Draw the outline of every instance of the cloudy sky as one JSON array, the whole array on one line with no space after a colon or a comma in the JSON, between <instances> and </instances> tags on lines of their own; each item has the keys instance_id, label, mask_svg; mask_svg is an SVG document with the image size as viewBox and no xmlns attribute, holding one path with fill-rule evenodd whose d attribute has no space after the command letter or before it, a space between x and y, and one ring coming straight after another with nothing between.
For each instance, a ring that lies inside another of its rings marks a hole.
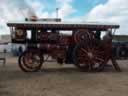
<instances>
[{"instance_id":1,"label":"cloudy sky","mask_svg":"<svg viewBox=\"0 0 128 96\"><path fill-rule=\"evenodd\" d=\"M56 11L55 13L56 8L59 8L59 17L63 19L63 21L71 21L80 22L84 21L99 22L111 22L119 24L121 26L117 33L118 34L126 34L128 35L128 12L128 0L0 0L0 34L8 34L10 33L8 28L6 24L6 22L11 21L20 21L24 20L25 17L28 17L32 15L35 15L41 18L46 17L50 18L51 17L56 17Z\"/></svg>"}]
</instances>

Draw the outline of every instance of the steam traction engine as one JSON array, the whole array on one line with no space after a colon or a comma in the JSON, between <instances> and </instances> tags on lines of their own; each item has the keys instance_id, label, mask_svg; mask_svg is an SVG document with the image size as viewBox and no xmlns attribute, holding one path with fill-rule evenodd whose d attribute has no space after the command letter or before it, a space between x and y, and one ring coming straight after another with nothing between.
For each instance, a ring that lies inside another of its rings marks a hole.
<instances>
[{"instance_id":1,"label":"steam traction engine","mask_svg":"<svg viewBox=\"0 0 128 96\"><path fill-rule=\"evenodd\" d=\"M50 56L58 62L58 63L63 64L63 63L68 64L73 64L81 70L84 71L101 71L103 70L105 65L112 56L112 33L114 29L118 29L119 25L110 24L92 23L69 23L61 22L60 23L58 19L55 20L58 22L50 22L34 20L34 21L29 20L22 22L11 22L7 23L7 24L10 28L12 39L12 43L24 44L27 46L26 51L23 52L19 58L19 65L22 70L26 72L32 72L40 70L40 69L42 65L46 60L45 59L46 55ZM103 38L101 38L101 34L102 32L107 33ZM68 35L61 33L64 32L68 34L69 32L72 33Z\"/></svg>"}]
</instances>

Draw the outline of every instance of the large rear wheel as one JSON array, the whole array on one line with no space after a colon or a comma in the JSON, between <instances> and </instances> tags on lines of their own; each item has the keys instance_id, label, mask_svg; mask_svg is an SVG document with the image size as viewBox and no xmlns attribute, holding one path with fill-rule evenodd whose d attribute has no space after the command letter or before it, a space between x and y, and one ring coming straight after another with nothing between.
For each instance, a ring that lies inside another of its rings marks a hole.
<instances>
[{"instance_id":1,"label":"large rear wheel","mask_svg":"<svg viewBox=\"0 0 128 96\"><path fill-rule=\"evenodd\" d=\"M86 43L88 42L82 42L76 45L75 49L74 47L73 57L74 63L77 67L83 71L102 71L104 69L104 65L106 64L105 54L104 50L101 46L97 45L91 41L90 42Z\"/></svg>"}]
</instances>

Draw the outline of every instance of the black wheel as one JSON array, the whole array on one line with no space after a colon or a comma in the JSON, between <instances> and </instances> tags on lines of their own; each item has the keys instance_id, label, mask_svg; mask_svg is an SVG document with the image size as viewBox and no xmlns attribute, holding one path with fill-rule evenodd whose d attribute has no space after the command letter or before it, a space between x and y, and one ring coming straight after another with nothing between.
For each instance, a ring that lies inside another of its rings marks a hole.
<instances>
[{"instance_id":1,"label":"black wheel","mask_svg":"<svg viewBox=\"0 0 128 96\"><path fill-rule=\"evenodd\" d=\"M41 67L43 63L43 58L39 55L40 54L35 51L25 51L19 58L18 63L19 61L19 66L21 69L22 70L25 72L35 72L41 69Z\"/></svg>"},{"instance_id":2,"label":"black wheel","mask_svg":"<svg viewBox=\"0 0 128 96\"><path fill-rule=\"evenodd\" d=\"M96 46L95 43L94 44L91 40L90 42L82 42L76 45L75 49L74 47L73 55L73 59L74 63L80 70L85 71L98 71L98 72L103 70L106 63L105 56L103 55L105 55L104 51L100 46Z\"/></svg>"}]
</instances>

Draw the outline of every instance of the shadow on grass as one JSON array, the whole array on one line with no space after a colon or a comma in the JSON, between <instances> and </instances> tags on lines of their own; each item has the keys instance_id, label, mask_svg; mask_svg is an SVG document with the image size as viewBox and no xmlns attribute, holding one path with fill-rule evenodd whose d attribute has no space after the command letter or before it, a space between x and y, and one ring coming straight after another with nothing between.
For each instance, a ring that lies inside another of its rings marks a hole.
<instances>
[{"instance_id":1,"label":"shadow on grass","mask_svg":"<svg viewBox=\"0 0 128 96\"><path fill-rule=\"evenodd\" d=\"M13 96L12 93L7 90L6 91L6 86L4 85L5 86L1 85L0 86L0 96Z\"/></svg>"},{"instance_id":2,"label":"shadow on grass","mask_svg":"<svg viewBox=\"0 0 128 96\"><path fill-rule=\"evenodd\" d=\"M102 72L81 72L78 68L74 67L71 67L67 68L69 67L64 68L66 67L58 68L43 68L38 72L26 72L28 73L22 72L20 69L16 70L18 69L14 70L16 69L12 70L7 70L1 71L0 69L0 81L5 81L14 80L29 79L30 79L43 76L51 74L57 74L61 75L65 74L63 75L79 74L81 75L82 74L87 75L85 74L92 73L92 74L95 73L93 74L98 73L96 74L101 73L106 73L110 72L114 74L116 73L118 74L112 66L107 67L109 68L104 68L106 69Z\"/></svg>"},{"instance_id":3,"label":"shadow on grass","mask_svg":"<svg viewBox=\"0 0 128 96\"><path fill-rule=\"evenodd\" d=\"M0 88L0 96L13 96L12 93L8 92L9 91L4 91L3 89L3 92Z\"/></svg>"},{"instance_id":4,"label":"shadow on grass","mask_svg":"<svg viewBox=\"0 0 128 96\"><path fill-rule=\"evenodd\" d=\"M79 74L80 72L81 71L76 68L49 68L45 69L47 68L43 69L43 68L38 72L23 72L19 69L20 70L7 70L1 71L0 69L0 83L2 81L17 80L26 79L30 79L43 76L45 75L54 74L64 74L68 75L73 74Z\"/></svg>"},{"instance_id":5,"label":"shadow on grass","mask_svg":"<svg viewBox=\"0 0 128 96\"><path fill-rule=\"evenodd\" d=\"M81 72L79 69L75 68L49 68L45 69L41 69L41 72L48 73L53 73L53 74L58 72L59 73L77 73Z\"/></svg>"}]
</instances>

